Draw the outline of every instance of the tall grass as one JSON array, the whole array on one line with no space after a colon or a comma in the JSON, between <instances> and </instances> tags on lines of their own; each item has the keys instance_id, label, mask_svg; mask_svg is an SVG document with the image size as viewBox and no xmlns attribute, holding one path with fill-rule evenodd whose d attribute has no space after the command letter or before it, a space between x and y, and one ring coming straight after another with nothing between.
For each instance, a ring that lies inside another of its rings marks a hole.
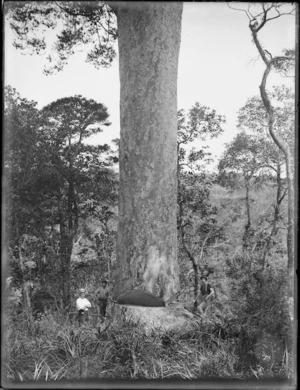
<instances>
[{"instance_id":1,"label":"tall grass","mask_svg":"<svg viewBox=\"0 0 300 390\"><path fill-rule=\"evenodd\" d=\"M30 330L14 323L14 327L7 332L5 345L7 356L7 378L12 381L23 381L27 380L44 381L66 379L101 378L128 379L158 379L171 378L194 379L205 377L239 377L242 375L235 372L236 355L230 341L222 339L220 335L213 331L213 325L199 320L192 321L189 330L181 329L174 331L155 331L146 335L141 328L128 323L116 324L102 328L98 326L87 325L82 327L59 323L55 317L50 315L35 323L35 328Z\"/></svg>"},{"instance_id":2,"label":"tall grass","mask_svg":"<svg viewBox=\"0 0 300 390\"><path fill-rule=\"evenodd\" d=\"M188 328L180 328L170 331L156 330L146 334L140 327L127 323L121 323L104 326L90 324L80 327L75 324L69 324L59 316L48 315L38 322L34 322L34 329L23 327L20 318L9 319L14 322L14 327L10 326L6 334L5 346L7 357L6 371L8 380L19 382L30 380L37 381L51 381L100 378L109 379L170 379L237 378L242 379L248 376L260 378L265 374L263 361L261 365L261 372L258 364L249 365L246 370L240 365L241 329L238 325L236 320L231 320L224 317L196 318L192 320Z\"/></svg>"}]
</instances>

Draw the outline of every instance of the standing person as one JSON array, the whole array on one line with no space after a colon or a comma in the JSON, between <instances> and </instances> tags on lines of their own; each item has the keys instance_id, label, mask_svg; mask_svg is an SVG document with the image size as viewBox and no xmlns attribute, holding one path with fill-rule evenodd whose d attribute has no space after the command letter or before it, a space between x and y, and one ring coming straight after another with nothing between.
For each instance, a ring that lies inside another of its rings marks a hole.
<instances>
[{"instance_id":1,"label":"standing person","mask_svg":"<svg viewBox=\"0 0 300 390\"><path fill-rule=\"evenodd\" d=\"M199 308L203 315L204 314L205 314L206 309L204 309L204 305L205 307L207 302L208 303L211 302L214 296L215 296L215 292L213 286L210 285L206 276L202 276L201 279L201 283L200 290L202 298L202 302L200 303Z\"/></svg>"},{"instance_id":2,"label":"standing person","mask_svg":"<svg viewBox=\"0 0 300 390\"><path fill-rule=\"evenodd\" d=\"M91 308L91 304L88 299L85 298L85 289L81 288L79 294L80 295L79 297L76 301L77 317L79 325L81 325L83 322L84 319L86 323L87 322L89 321L88 309Z\"/></svg>"},{"instance_id":3,"label":"standing person","mask_svg":"<svg viewBox=\"0 0 300 390\"><path fill-rule=\"evenodd\" d=\"M106 315L106 309L108 300L109 290L108 292L107 281L105 280L102 281L102 286L101 286L96 290L95 295L98 301L99 308L100 312L100 316L104 319L104 318Z\"/></svg>"}]
</instances>

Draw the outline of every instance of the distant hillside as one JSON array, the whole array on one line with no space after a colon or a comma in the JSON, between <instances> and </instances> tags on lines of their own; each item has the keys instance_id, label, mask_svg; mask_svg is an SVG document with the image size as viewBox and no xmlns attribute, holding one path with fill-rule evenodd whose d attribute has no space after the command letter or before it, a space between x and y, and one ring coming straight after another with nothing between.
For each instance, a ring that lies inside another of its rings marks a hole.
<instances>
[{"instance_id":1,"label":"distant hillside","mask_svg":"<svg viewBox=\"0 0 300 390\"><path fill-rule=\"evenodd\" d=\"M211 189L210 198L211 204L217 208L217 213L216 220L226 229L226 233L232 246L232 254L234 254L235 250L242 245L242 238L246 222L245 191L241 190L230 191L218 184L214 184ZM259 190L250 192L250 203L251 225L256 233L261 231L270 229L270 224L273 220L274 208L276 197L276 188L270 184L266 184ZM287 212L287 200L284 199L281 206L281 216L280 227L276 241L278 246L286 250L286 229L285 224Z\"/></svg>"}]
</instances>

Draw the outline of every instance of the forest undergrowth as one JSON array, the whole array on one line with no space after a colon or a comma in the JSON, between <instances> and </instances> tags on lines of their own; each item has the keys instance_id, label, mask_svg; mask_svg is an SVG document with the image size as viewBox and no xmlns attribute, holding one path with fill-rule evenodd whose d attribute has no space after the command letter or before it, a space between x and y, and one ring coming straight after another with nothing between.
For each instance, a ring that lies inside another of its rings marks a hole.
<instances>
[{"instance_id":1,"label":"forest undergrowth","mask_svg":"<svg viewBox=\"0 0 300 390\"><path fill-rule=\"evenodd\" d=\"M240 300L239 310L225 316L221 301L215 304L205 317L196 316L190 320L190 326L167 331L156 329L146 334L141 327L124 321L115 323L108 318L102 325L96 317L80 328L75 321L71 322L60 312L48 313L38 320L30 319L25 312L14 313L6 317L4 346L6 355L7 380L11 382L101 379L131 380L146 379L188 379L222 378L243 380L252 379L257 380L266 378L287 379L293 377L292 364L287 351L287 322L288 314L284 299L277 299L284 286L284 275L269 272L262 275L267 283L254 290L253 285L256 275L249 273L239 284L239 289L236 293ZM244 305L240 304L246 296ZM237 276L238 270L234 269L235 275ZM278 289L273 288L276 284Z\"/></svg>"},{"instance_id":2,"label":"forest undergrowth","mask_svg":"<svg viewBox=\"0 0 300 390\"><path fill-rule=\"evenodd\" d=\"M241 378L243 373L237 373L235 367L237 363L236 347L233 339L223 337L222 332L225 328L225 322L222 327L207 321L195 320L188 332L184 330L161 332L157 330L147 334L140 328L131 324L112 324L105 330L101 331L101 327L90 324L80 327L68 324L59 324L54 316L49 315L41 320L30 325L22 315L14 320L14 326L7 329L8 379L15 381L99 378L128 379L162 379L171 378L194 379L201 377L214 377Z\"/></svg>"}]
</instances>

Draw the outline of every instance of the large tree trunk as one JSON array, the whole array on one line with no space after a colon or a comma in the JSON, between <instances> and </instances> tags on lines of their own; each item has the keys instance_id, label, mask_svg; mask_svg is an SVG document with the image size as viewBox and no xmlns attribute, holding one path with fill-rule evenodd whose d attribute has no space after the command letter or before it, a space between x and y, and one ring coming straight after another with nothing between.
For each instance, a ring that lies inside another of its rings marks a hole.
<instances>
[{"instance_id":1,"label":"large tree trunk","mask_svg":"<svg viewBox=\"0 0 300 390\"><path fill-rule=\"evenodd\" d=\"M118 272L115 289L116 296L127 289L139 285L167 300L175 293L179 286L177 255L176 204L177 190L177 77L181 27L182 3L145 2L141 3L122 2L117 4L116 10L118 23L120 75L120 109L121 119L119 217L117 247L117 262Z\"/></svg>"}]
</instances>

